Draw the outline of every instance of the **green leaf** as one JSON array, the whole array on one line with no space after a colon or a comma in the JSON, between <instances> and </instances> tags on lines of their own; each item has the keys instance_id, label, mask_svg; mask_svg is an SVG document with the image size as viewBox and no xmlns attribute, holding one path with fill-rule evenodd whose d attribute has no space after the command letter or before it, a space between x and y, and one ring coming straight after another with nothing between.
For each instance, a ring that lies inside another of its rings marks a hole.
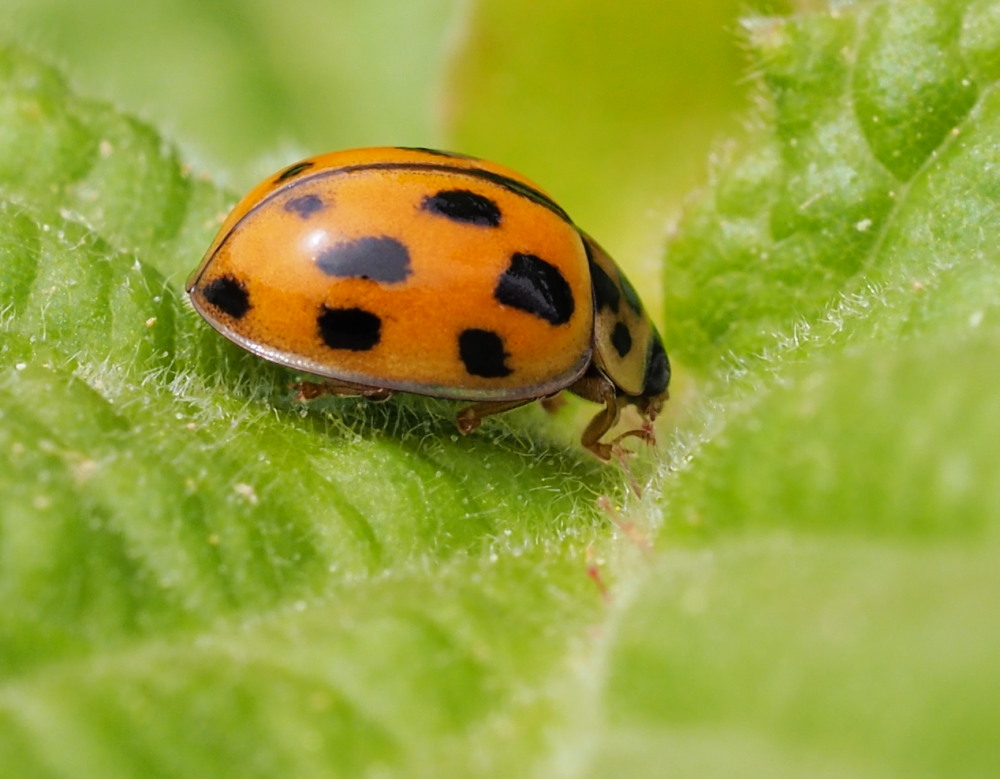
<instances>
[{"instance_id":1,"label":"green leaf","mask_svg":"<svg viewBox=\"0 0 1000 779\"><path fill-rule=\"evenodd\" d=\"M878 335L886 340L946 324L965 330L970 315L990 319L998 278L994 270L1000 222L996 217L996 187L989 172L998 163L996 78L988 57L989 3L944 2L861 3L847 11L751 22L749 28L765 102L764 121L746 151L718 170L713 188L686 216L668 250L670 266L666 287L669 344L675 356L701 373L719 369L722 364L748 366L780 342L806 355L816 346Z\"/></svg>"},{"instance_id":2,"label":"green leaf","mask_svg":"<svg viewBox=\"0 0 1000 779\"><path fill-rule=\"evenodd\" d=\"M738 81L745 64L730 28L745 2L733 0L693 3L664 3L657 0L632 0L626 8L597 0L547 4L521 0L481 0L471 4L448 75L447 127L460 150L504 162L531 176L550 192L584 229L597 238L639 280L654 277L659 268L641 261L658 253L668 213L704 175L706 156L718 135L735 127L733 113L745 96Z\"/></svg>"},{"instance_id":3,"label":"green leaf","mask_svg":"<svg viewBox=\"0 0 1000 779\"><path fill-rule=\"evenodd\" d=\"M602 709L607 727L595 751L591 775L643 774L669 764L681 775L854 776L990 776L997 762L1000 625L992 600L1000 534L1000 472L995 455L1000 419L994 391L999 357L1000 219L995 181L1000 135L995 59L1000 43L994 3L928 2L835 4L826 13L754 20L748 24L759 78L762 116L752 137L717 169L713 186L681 222L667 252L668 346L700 376L701 403L676 446L678 469L664 480L664 514L654 566L634 591L609 642Z\"/></svg>"},{"instance_id":4,"label":"green leaf","mask_svg":"<svg viewBox=\"0 0 1000 779\"><path fill-rule=\"evenodd\" d=\"M719 152L708 188L691 201L666 250L667 344L678 370L662 465L642 455L628 466L650 497L637 501L623 472L581 454L574 411L550 421L537 408L506 414L467 438L454 431L454 404L408 397L381 404L334 398L302 407L287 386L294 378L219 339L185 304L181 284L207 245L233 195L192 174L160 131L107 104L84 98L57 72L18 50L0 49L0 763L0 774L15 776L386 775L991 776L997 763L1000 626L994 605L1000 475L994 453L1000 422L993 393L1000 338L997 311L1000 14L986 0L760 3L771 14L746 23L759 107L745 139ZM640 42L616 14L595 9L586 36L567 36L562 9L523 9L473 5L449 79L456 138L507 138L561 116L530 140L554 166L569 143L643 137L647 153L607 152L608 164L647 159L648 149L699 160L703 146L666 149L675 131L662 87L669 56L710 46L673 47L660 19ZM617 235L650 201L637 193L669 197L665 169L649 164L638 188L612 177L590 205ZM525 114L498 108L520 62L544 64ZM385 48L385 85L415 58ZM568 54L581 39L602 43L601 57ZM615 218L596 205L610 192L623 194ZM192 9L190 40L202 40L204 17ZM380 29L374 14L337 32ZM664 67L635 75L638 60Z\"/></svg>"},{"instance_id":5,"label":"green leaf","mask_svg":"<svg viewBox=\"0 0 1000 779\"><path fill-rule=\"evenodd\" d=\"M698 465L674 476L666 519L666 538L747 531L769 533L778 529L924 541L939 540L983 541L1000 538L1000 460L993 455L1000 431L1000 410L989 390L996 380L1000 341L995 332L960 341L947 337L914 339L889 350L877 342L786 371L781 382L729 414L724 428L698 449Z\"/></svg>"},{"instance_id":6,"label":"green leaf","mask_svg":"<svg viewBox=\"0 0 1000 779\"><path fill-rule=\"evenodd\" d=\"M997 697L1000 687L995 660L1000 644L1000 628L992 595L999 584L996 549L887 544L856 538L802 538L759 534L754 538L730 538L707 550L668 551L617 626L607 672L604 726L592 776L654 775L656 766L670 766L680 776L723 777L736 775L789 777L990 776L996 768L998 736Z\"/></svg>"},{"instance_id":7,"label":"green leaf","mask_svg":"<svg viewBox=\"0 0 1000 779\"><path fill-rule=\"evenodd\" d=\"M455 0L422 0L416 4L385 0L318 2L314 0L287 0L279 5L222 0L208 4L193 0L160 0L156 3L124 4L118 0L88 0L86 4L55 0L6 0L0 26L4 40L30 43L54 55L70 72L77 87L109 98L152 120L198 156L225 164L228 177L247 186L288 161L312 152L379 144L435 145L441 142L435 97L459 3Z\"/></svg>"},{"instance_id":8,"label":"green leaf","mask_svg":"<svg viewBox=\"0 0 1000 779\"><path fill-rule=\"evenodd\" d=\"M535 408L492 421L471 438L457 435L454 404L413 398L374 405L347 398L303 407L292 400L291 376L224 342L182 303L179 282L207 247L226 193L193 181L155 131L104 104L76 97L58 74L20 51L0 49L0 72L7 74L0 123L9 165L0 194L3 341L0 347L0 615L0 774L73 775L338 773L351 776L378 767L413 774L477 759L505 774L544 756L544 726L573 717L571 704L556 691L569 686L566 655L602 612L600 590L587 575L588 552L609 543L598 496L625 496L621 475L592 459Z\"/></svg>"}]
</instances>

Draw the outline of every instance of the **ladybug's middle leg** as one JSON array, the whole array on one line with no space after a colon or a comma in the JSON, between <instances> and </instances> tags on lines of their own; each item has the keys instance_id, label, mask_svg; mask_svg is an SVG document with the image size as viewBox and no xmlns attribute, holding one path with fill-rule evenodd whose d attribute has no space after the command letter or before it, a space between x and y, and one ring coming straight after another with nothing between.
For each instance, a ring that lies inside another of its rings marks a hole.
<instances>
[{"instance_id":1,"label":"ladybug's middle leg","mask_svg":"<svg viewBox=\"0 0 1000 779\"><path fill-rule=\"evenodd\" d=\"M300 402L312 400L329 395L335 396L360 397L375 401L385 401L393 395L392 390L335 380L329 380L320 382L312 382L304 381L293 385L296 392L295 399Z\"/></svg>"},{"instance_id":2,"label":"ladybug's middle leg","mask_svg":"<svg viewBox=\"0 0 1000 779\"><path fill-rule=\"evenodd\" d=\"M522 399L502 401L480 401L461 409L456 416L456 423L459 430L463 435L470 433L480 426L481 422L484 417L514 409L534 402L537 398Z\"/></svg>"}]
</instances>

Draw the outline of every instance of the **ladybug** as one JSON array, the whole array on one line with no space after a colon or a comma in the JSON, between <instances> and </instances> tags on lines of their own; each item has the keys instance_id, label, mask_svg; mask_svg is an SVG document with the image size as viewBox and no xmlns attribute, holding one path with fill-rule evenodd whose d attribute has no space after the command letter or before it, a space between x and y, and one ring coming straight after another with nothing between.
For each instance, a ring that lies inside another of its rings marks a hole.
<instances>
[{"instance_id":1,"label":"ladybug","mask_svg":"<svg viewBox=\"0 0 1000 779\"><path fill-rule=\"evenodd\" d=\"M483 417L551 397L565 390L604 406L582 433L582 445L605 461L611 458L614 442L601 442L625 406L634 405L647 424L625 434L651 439L650 425L667 397L670 369L665 349L636 292L612 259L539 186L508 168L467 156L419 148L369 148L318 155L295 163L262 182L235 206L185 287L196 310L222 335L260 357L323 378L323 384L301 384L301 398L330 394L383 399L398 391L471 402L456 415L462 434L477 429Z\"/></svg>"}]
</instances>

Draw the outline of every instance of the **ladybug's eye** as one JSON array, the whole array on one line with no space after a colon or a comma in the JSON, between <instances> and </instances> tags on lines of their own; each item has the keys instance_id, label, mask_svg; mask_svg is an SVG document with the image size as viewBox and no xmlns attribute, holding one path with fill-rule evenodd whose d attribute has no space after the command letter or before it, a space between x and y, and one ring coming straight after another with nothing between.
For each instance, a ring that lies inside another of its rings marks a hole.
<instances>
[{"instance_id":1,"label":"ladybug's eye","mask_svg":"<svg viewBox=\"0 0 1000 779\"><path fill-rule=\"evenodd\" d=\"M643 390L643 396L658 396L665 392L669 383L671 372L668 358L662 343L658 337L654 336L651 346L648 364L646 368L645 383Z\"/></svg>"}]
</instances>

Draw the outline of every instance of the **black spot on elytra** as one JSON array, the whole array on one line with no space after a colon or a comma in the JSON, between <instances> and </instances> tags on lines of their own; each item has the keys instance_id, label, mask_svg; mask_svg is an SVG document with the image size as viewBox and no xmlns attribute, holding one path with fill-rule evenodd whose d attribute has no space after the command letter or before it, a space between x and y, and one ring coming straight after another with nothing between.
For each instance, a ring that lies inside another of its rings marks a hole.
<instances>
[{"instance_id":1,"label":"black spot on elytra","mask_svg":"<svg viewBox=\"0 0 1000 779\"><path fill-rule=\"evenodd\" d=\"M477 165L457 165L425 160L391 161L365 163L342 167L341 171L350 172L364 170L403 170L438 171L457 176L489 181L533 202L549 210L567 223L573 224L567 213L546 195L523 182ZM465 160L475 163L483 162L473 157L452 153L437 152L427 149L412 149L428 154Z\"/></svg>"},{"instance_id":2,"label":"black spot on elytra","mask_svg":"<svg viewBox=\"0 0 1000 779\"><path fill-rule=\"evenodd\" d=\"M440 191L433 195L425 197L421 205L422 210L443 216L454 221L485 227L499 227L501 223L501 212L498 205L491 199L468 190L455 189Z\"/></svg>"},{"instance_id":3,"label":"black spot on elytra","mask_svg":"<svg viewBox=\"0 0 1000 779\"><path fill-rule=\"evenodd\" d=\"M621 322L617 322L614 328L610 339L613 346L621 358L628 354L632 347L632 339L631 334L627 326Z\"/></svg>"},{"instance_id":4,"label":"black spot on elytra","mask_svg":"<svg viewBox=\"0 0 1000 779\"><path fill-rule=\"evenodd\" d=\"M509 354L505 351L502 339L494 332L487 330L471 328L463 331L459 336L458 340L460 357L466 369L469 374L487 378L495 378L508 376L512 373L511 369L506 365L505 361Z\"/></svg>"},{"instance_id":5,"label":"black spot on elytra","mask_svg":"<svg viewBox=\"0 0 1000 779\"><path fill-rule=\"evenodd\" d=\"M206 284L202 291L202 295L208 303L222 312L236 319L242 318L250 308L249 294L244 284L231 276L221 276Z\"/></svg>"},{"instance_id":6,"label":"black spot on elytra","mask_svg":"<svg viewBox=\"0 0 1000 779\"><path fill-rule=\"evenodd\" d=\"M287 201L284 206L284 210L296 214L305 220L326 207L322 199L317 194L307 194Z\"/></svg>"},{"instance_id":7,"label":"black spot on elytra","mask_svg":"<svg viewBox=\"0 0 1000 779\"><path fill-rule=\"evenodd\" d=\"M596 309L599 311L606 307L616 314L619 308L621 294L616 284L600 265L590 262L591 282L593 287Z\"/></svg>"},{"instance_id":8,"label":"black spot on elytra","mask_svg":"<svg viewBox=\"0 0 1000 779\"><path fill-rule=\"evenodd\" d=\"M274 183L282 183L313 167L316 163L309 161L304 161L291 166L283 171L274 179Z\"/></svg>"},{"instance_id":9,"label":"black spot on elytra","mask_svg":"<svg viewBox=\"0 0 1000 779\"><path fill-rule=\"evenodd\" d=\"M572 317L575 307L572 292L567 281L556 267L535 255L518 253L512 256L510 265L500 278L493 294L497 301L537 316L555 325L566 323Z\"/></svg>"},{"instance_id":10,"label":"black spot on elytra","mask_svg":"<svg viewBox=\"0 0 1000 779\"><path fill-rule=\"evenodd\" d=\"M623 294L629 306L637 316L642 314L642 303L636 291L624 274L619 273L619 280Z\"/></svg>"},{"instance_id":11,"label":"black spot on elytra","mask_svg":"<svg viewBox=\"0 0 1000 779\"><path fill-rule=\"evenodd\" d=\"M327 275L344 278L358 278L385 283L392 283L402 281L411 273L409 252L403 244L396 239L385 236L379 237L366 237L353 241L339 243L321 252L316 259L317 266Z\"/></svg>"},{"instance_id":12,"label":"black spot on elytra","mask_svg":"<svg viewBox=\"0 0 1000 779\"><path fill-rule=\"evenodd\" d=\"M644 377L643 396L650 397L662 394L666 389L669 383L671 372L668 357L658 335L654 332L651 339L648 359Z\"/></svg>"},{"instance_id":13,"label":"black spot on elytra","mask_svg":"<svg viewBox=\"0 0 1000 779\"><path fill-rule=\"evenodd\" d=\"M381 336L381 320L377 315L360 308L330 308L325 306L317 319L319 332L324 342L329 348L356 351L368 351L379 343Z\"/></svg>"}]
</instances>

